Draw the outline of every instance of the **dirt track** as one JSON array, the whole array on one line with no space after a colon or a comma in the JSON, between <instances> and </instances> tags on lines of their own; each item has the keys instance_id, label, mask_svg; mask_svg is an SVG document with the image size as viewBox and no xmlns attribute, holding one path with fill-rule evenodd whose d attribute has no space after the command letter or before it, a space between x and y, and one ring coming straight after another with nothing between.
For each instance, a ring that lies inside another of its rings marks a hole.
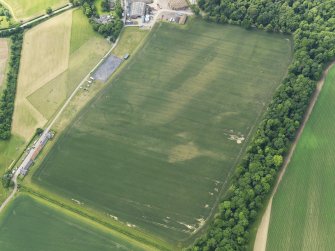
<instances>
[{"instance_id":1,"label":"dirt track","mask_svg":"<svg viewBox=\"0 0 335 251\"><path fill-rule=\"evenodd\" d=\"M288 154L285 159L283 166L280 172L267 206L266 210L262 218L260 225L259 225L254 245L254 251L265 251L266 249L268 230L270 221L272 202L274 196L278 188L283 176L292 157L296 147L297 143L299 140L305 126L311 114L322 88L324 84L325 78L330 68L335 65L335 61L330 65L329 65L323 73L322 77L317 84L316 89L311 99L310 103L308 107L301 125L298 130L297 135L295 139L292 144L291 148Z\"/></svg>"}]
</instances>

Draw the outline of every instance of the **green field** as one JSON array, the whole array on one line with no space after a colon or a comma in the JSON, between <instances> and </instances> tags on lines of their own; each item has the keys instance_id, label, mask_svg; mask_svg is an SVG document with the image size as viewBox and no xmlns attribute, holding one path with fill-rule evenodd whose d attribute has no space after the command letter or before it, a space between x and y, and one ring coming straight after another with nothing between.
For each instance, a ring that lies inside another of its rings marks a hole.
<instances>
[{"instance_id":1,"label":"green field","mask_svg":"<svg viewBox=\"0 0 335 251\"><path fill-rule=\"evenodd\" d=\"M59 208L33 198L27 195L21 195L14 200L0 217L0 250L12 251L22 250L29 251L54 251L85 251L100 250L98 251L109 250L146 250L131 243L126 240L111 234L108 230L94 223L75 215L64 212Z\"/></svg>"},{"instance_id":2,"label":"green field","mask_svg":"<svg viewBox=\"0 0 335 251\"><path fill-rule=\"evenodd\" d=\"M11 9L16 19L25 19L33 17L40 15L45 14L47 8L49 7L56 8L64 5L68 3L70 1L66 0L1 0L0 2L6 3Z\"/></svg>"},{"instance_id":3,"label":"green field","mask_svg":"<svg viewBox=\"0 0 335 251\"><path fill-rule=\"evenodd\" d=\"M10 20L7 20L9 19L5 17L7 16L0 16L0 29L5 29L9 27L10 25Z\"/></svg>"},{"instance_id":4,"label":"green field","mask_svg":"<svg viewBox=\"0 0 335 251\"><path fill-rule=\"evenodd\" d=\"M60 195L78 200L86 205L117 217L123 221L172 241L180 241L188 238L203 225L226 183L229 174L239 157L248 136L277 86L284 76L291 57L291 43L287 36L273 35L263 32L247 31L238 27L211 24L198 20L193 20L185 27L163 23L156 26L147 37L146 43L136 54L132 55L128 62L103 92L79 114L72 124L61 136L32 178L34 183Z\"/></svg>"},{"instance_id":5,"label":"green field","mask_svg":"<svg viewBox=\"0 0 335 251\"><path fill-rule=\"evenodd\" d=\"M109 13L107 12L103 12L102 9L101 5L102 1L103 0L95 0L95 3L94 4L98 15L101 15Z\"/></svg>"},{"instance_id":6,"label":"green field","mask_svg":"<svg viewBox=\"0 0 335 251\"><path fill-rule=\"evenodd\" d=\"M120 41L117 45L113 50L113 54L121 58L127 53L131 55L146 36L149 32L148 30L142 30L137 27L127 27L122 30L122 31L120 35Z\"/></svg>"},{"instance_id":7,"label":"green field","mask_svg":"<svg viewBox=\"0 0 335 251\"><path fill-rule=\"evenodd\" d=\"M335 115L333 112L335 108L335 68L333 66L326 79L324 86L307 124L297 146L294 154L273 200L267 247L267 250L334 250L335 216L334 211L335 207L335 202L333 192L335 189L335 159L334 150L335 132L332 127L335 121Z\"/></svg>"}]
</instances>

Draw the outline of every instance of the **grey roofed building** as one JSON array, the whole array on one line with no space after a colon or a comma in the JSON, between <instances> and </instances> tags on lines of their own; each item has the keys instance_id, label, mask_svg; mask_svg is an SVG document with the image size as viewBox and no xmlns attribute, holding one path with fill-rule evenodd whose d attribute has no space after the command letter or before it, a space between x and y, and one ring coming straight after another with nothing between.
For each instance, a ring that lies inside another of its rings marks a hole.
<instances>
[{"instance_id":1,"label":"grey roofed building","mask_svg":"<svg viewBox=\"0 0 335 251\"><path fill-rule=\"evenodd\" d=\"M146 4L143 2L134 2L131 4L130 13L130 17L133 18L137 18L145 15Z\"/></svg>"},{"instance_id":2,"label":"grey roofed building","mask_svg":"<svg viewBox=\"0 0 335 251\"><path fill-rule=\"evenodd\" d=\"M169 0L168 3L169 8L171 8L173 10L180 10L188 8L188 4L187 4L186 0Z\"/></svg>"}]
</instances>

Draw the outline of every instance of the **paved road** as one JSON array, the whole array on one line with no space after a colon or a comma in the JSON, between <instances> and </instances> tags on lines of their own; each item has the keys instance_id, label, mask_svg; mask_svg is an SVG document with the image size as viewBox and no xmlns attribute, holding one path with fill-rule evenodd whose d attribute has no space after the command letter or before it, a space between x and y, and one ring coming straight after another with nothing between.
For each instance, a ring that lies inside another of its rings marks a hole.
<instances>
[{"instance_id":1,"label":"paved road","mask_svg":"<svg viewBox=\"0 0 335 251\"><path fill-rule=\"evenodd\" d=\"M119 41L119 39L118 38L112 47L105 55L93 68L90 72L90 73L86 75L69 97L54 118L50 123L41 136L37 142L45 141L44 140L47 136L48 138L48 133L52 127L62 114L72 99L76 94L82 85L87 81L90 76L100 65L104 60L112 51L117 45ZM12 179L14 183L14 188L10 195L7 198L0 207L0 214L8 204L14 196L18 189L17 178L20 174L20 170L29 162L37 149L37 146L36 148L31 150L25 158L20 166L16 171Z\"/></svg>"}]
</instances>

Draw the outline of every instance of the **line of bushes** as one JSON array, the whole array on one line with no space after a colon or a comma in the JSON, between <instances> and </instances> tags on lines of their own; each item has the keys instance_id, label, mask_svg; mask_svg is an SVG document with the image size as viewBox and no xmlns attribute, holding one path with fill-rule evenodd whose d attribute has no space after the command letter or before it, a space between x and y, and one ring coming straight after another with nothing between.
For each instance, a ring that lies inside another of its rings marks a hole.
<instances>
[{"instance_id":1,"label":"line of bushes","mask_svg":"<svg viewBox=\"0 0 335 251\"><path fill-rule=\"evenodd\" d=\"M16 91L20 61L23 39L23 32L16 32L21 29L17 29L15 34L11 34L11 43L9 65L9 69L7 75L6 82L6 86L2 94L0 101L0 139L5 140L9 139L11 134L12 118L13 117Z\"/></svg>"},{"instance_id":2,"label":"line of bushes","mask_svg":"<svg viewBox=\"0 0 335 251\"><path fill-rule=\"evenodd\" d=\"M114 42L116 41L123 27L123 21L121 20L123 11L120 2L120 0L117 0L115 6L114 11L116 15L114 15L112 19L106 23L101 23L96 20L99 18L94 2L96 1L94 0L70 0L71 3L75 6L82 6L83 13L90 19L90 22L93 27L94 30L105 37L110 39L113 43Z\"/></svg>"},{"instance_id":3,"label":"line of bushes","mask_svg":"<svg viewBox=\"0 0 335 251\"><path fill-rule=\"evenodd\" d=\"M204 19L214 22L240 25L248 29L254 27L271 32L293 33L294 43L294 53L292 62L289 67L288 74L274 96L254 136L249 145L242 161L236 168L230 187L224 199L220 204L216 215L205 235L199 238L189 250L246 250L249 239L249 229L263 205L267 196L272 190L277 174L283 163L283 159L288 151L299 127L316 85L316 81L320 79L324 68L335 56L335 0L320 1L292 0L279 0L275 1L261 0L198 0L199 7L206 13Z\"/></svg>"}]
</instances>

